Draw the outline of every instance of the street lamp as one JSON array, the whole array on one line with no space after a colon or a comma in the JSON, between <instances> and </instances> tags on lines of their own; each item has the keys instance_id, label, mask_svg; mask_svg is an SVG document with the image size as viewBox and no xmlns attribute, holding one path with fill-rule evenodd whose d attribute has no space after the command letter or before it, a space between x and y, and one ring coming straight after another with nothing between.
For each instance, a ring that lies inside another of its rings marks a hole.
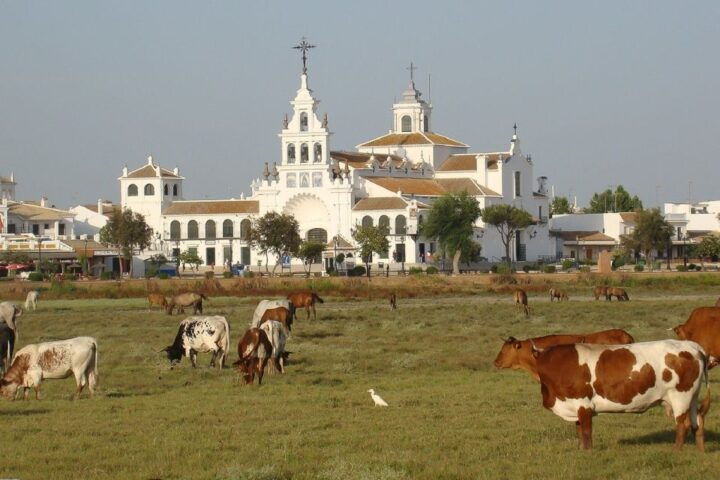
<instances>
[{"instance_id":1,"label":"street lamp","mask_svg":"<svg viewBox=\"0 0 720 480\"><path fill-rule=\"evenodd\" d=\"M86 237L84 240L84 250L85 270L85 274L86 276L89 272L89 261L88 257L87 252L88 239Z\"/></svg>"},{"instance_id":2,"label":"street lamp","mask_svg":"<svg viewBox=\"0 0 720 480\"><path fill-rule=\"evenodd\" d=\"M682 237L683 243L684 264L686 271L687 269L688 256L687 247L687 243L688 237L687 232L683 234L683 239Z\"/></svg>"},{"instance_id":3,"label":"street lamp","mask_svg":"<svg viewBox=\"0 0 720 480\"><path fill-rule=\"evenodd\" d=\"M400 242L402 246L402 254L400 255L401 265L401 270L403 275L405 274L405 270L404 267L406 251L405 250L405 236L401 234L400 238Z\"/></svg>"}]
</instances>

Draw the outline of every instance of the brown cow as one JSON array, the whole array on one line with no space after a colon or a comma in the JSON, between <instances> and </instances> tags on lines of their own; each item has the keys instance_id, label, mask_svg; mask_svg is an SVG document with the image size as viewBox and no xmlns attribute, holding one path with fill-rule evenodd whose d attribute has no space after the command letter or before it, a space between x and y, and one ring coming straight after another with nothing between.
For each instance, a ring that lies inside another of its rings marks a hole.
<instances>
[{"instance_id":1,"label":"brown cow","mask_svg":"<svg viewBox=\"0 0 720 480\"><path fill-rule=\"evenodd\" d=\"M608 288L607 286L595 286L593 289L593 294L595 298L595 300L599 300L601 296L602 297L605 297L607 292Z\"/></svg>"},{"instance_id":2,"label":"brown cow","mask_svg":"<svg viewBox=\"0 0 720 480\"><path fill-rule=\"evenodd\" d=\"M177 295L171 298L167 306L167 314L172 315L174 309L177 307L179 313L184 313L184 308L192 306L194 315L201 314L203 313L203 299L207 299L206 294L190 292Z\"/></svg>"},{"instance_id":3,"label":"brown cow","mask_svg":"<svg viewBox=\"0 0 720 480\"><path fill-rule=\"evenodd\" d=\"M516 289L513 294L513 300L517 306L522 308L526 317L529 316L528 298L526 292L522 289Z\"/></svg>"},{"instance_id":4,"label":"brown cow","mask_svg":"<svg viewBox=\"0 0 720 480\"><path fill-rule=\"evenodd\" d=\"M623 288L613 287L608 287L606 290L606 300L611 302L611 299L614 295L618 301L628 301L629 297L627 293Z\"/></svg>"},{"instance_id":5,"label":"brown cow","mask_svg":"<svg viewBox=\"0 0 720 480\"><path fill-rule=\"evenodd\" d=\"M561 301L564 300L568 302L569 298L567 294L564 290L562 290L555 288L551 288L549 291L550 296L550 300L552 303L554 299L558 299L556 300Z\"/></svg>"},{"instance_id":6,"label":"brown cow","mask_svg":"<svg viewBox=\"0 0 720 480\"><path fill-rule=\"evenodd\" d=\"M712 368L720 363L720 308L716 307L698 307L692 311L686 322L673 328L673 329L680 340L691 340L701 345L710 358L709 363L709 368Z\"/></svg>"},{"instance_id":7,"label":"brown cow","mask_svg":"<svg viewBox=\"0 0 720 480\"><path fill-rule=\"evenodd\" d=\"M535 358L532 354L533 344L539 349L543 349L558 345L578 343L605 344L629 344L634 343L634 338L624 330L618 329L612 329L588 334L564 334L550 335L523 340L519 340L510 336L504 343L494 362L497 368L521 369L529 372L535 379L539 380Z\"/></svg>"},{"instance_id":8,"label":"brown cow","mask_svg":"<svg viewBox=\"0 0 720 480\"><path fill-rule=\"evenodd\" d=\"M258 384L261 386L265 368L272 355L272 345L264 330L257 328L248 329L238 344L238 351L239 359L232 364L238 367L242 373L246 384L253 384L256 374L258 378ZM279 372L279 364L277 367Z\"/></svg>"},{"instance_id":9,"label":"brown cow","mask_svg":"<svg viewBox=\"0 0 720 480\"><path fill-rule=\"evenodd\" d=\"M395 293L391 293L389 297L390 306L391 310L396 310L397 308L397 298Z\"/></svg>"},{"instance_id":10,"label":"brown cow","mask_svg":"<svg viewBox=\"0 0 720 480\"><path fill-rule=\"evenodd\" d=\"M307 315L307 321L310 317L310 310L312 309L314 320L317 320L315 306L315 302L324 303L324 301L314 292L300 292L287 295L287 299L293 304L296 309L305 308Z\"/></svg>"},{"instance_id":11,"label":"brown cow","mask_svg":"<svg viewBox=\"0 0 720 480\"><path fill-rule=\"evenodd\" d=\"M293 321L293 316L288 308L280 307L276 308L272 308L265 310L265 311L261 318L260 325L265 322L270 320L274 320L279 322L290 332L292 327Z\"/></svg>"},{"instance_id":12,"label":"brown cow","mask_svg":"<svg viewBox=\"0 0 720 480\"><path fill-rule=\"evenodd\" d=\"M166 310L168 306L167 298L163 295L158 293L150 293L147 298L149 303L149 308L152 308L153 305L157 305Z\"/></svg>"}]
</instances>

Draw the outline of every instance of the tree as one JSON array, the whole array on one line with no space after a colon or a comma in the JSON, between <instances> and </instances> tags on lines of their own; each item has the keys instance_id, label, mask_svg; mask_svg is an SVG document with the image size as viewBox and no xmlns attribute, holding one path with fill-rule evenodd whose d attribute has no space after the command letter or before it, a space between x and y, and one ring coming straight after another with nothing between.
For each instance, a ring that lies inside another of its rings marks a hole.
<instances>
[{"instance_id":1,"label":"tree","mask_svg":"<svg viewBox=\"0 0 720 480\"><path fill-rule=\"evenodd\" d=\"M611 189L607 189L603 192L594 194L590 201L590 205L586 213L628 212L643 209L642 201L636 196L631 197L622 185L618 185L614 193Z\"/></svg>"},{"instance_id":2,"label":"tree","mask_svg":"<svg viewBox=\"0 0 720 480\"><path fill-rule=\"evenodd\" d=\"M299 225L293 216L274 212L269 212L264 215L253 222L250 235L251 241L266 258L266 271L268 266L268 256L271 254L276 257L276 263L272 273L274 273L281 261L281 257L286 254L296 257L302 240L299 233Z\"/></svg>"},{"instance_id":3,"label":"tree","mask_svg":"<svg viewBox=\"0 0 720 480\"><path fill-rule=\"evenodd\" d=\"M101 242L112 244L119 249L119 254L121 274L123 273L123 258L130 261L130 274L132 277L132 261L133 253L135 249L142 251L147 248L150 244L152 236L152 230L145 221L144 216L138 213L134 213L128 209L115 211L106 224L100 231L100 238Z\"/></svg>"},{"instance_id":4,"label":"tree","mask_svg":"<svg viewBox=\"0 0 720 480\"><path fill-rule=\"evenodd\" d=\"M481 210L476 200L466 192L458 194L445 194L433 203L427 219L421 226L421 234L427 238L437 238L440 249L453 259L453 274L459 274L459 266L463 250L467 257L473 250L473 226L481 214Z\"/></svg>"},{"instance_id":5,"label":"tree","mask_svg":"<svg viewBox=\"0 0 720 480\"><path fill-rule=\"evenodd\" d=\"M298 257L303 261L303 265L307 276L309 277L310 273L311 265L318 262L326 246L324 243L312 241L303 241L298 250Z\"/></svg>"},{"instance_id":6,"label":"tree","mask_svg":"<svg viewBox=\"0 0 720 480\"><path fill-rule=\"evenodd\" d=\"M572 209L569 201L567 197L558 196L553 199L550 207L551 211L551 216L554 215L567 214L572 213Z\"/></svg>"},{"instance_id":7,"label":"tree","mask_svg":"<svg viewBox=\"0 0 720 480\"><path fill-rule=\"evenodd\" d=\"M621 236L621 245L629 250L633 250L637 253L643 252L652 265L652 251L666 248L667 245L674 233L674 227L665 220L663 216L657 208L637 211L635 222L635 228L630 234Z\"/></svg>"},{"instance_id":8,"label":"tree","mask_svg":"<svg viewBox=\"0 0 720 480\"><path fill-rule=\"evenodd\" d=\"M148 260L152 268L146 272L146 275L155 276L158 272L161 266L167 263L167 259L165 255L160 253L161 254L156 254L151 256Z\"/></svg>"},{"instance_id":9,"label":"tree","mask_svg":"<svg viewBox=\"0 0 720 480\"><path fill-rule=\"evenodd\" d=\"M179 254L178 260L184 265L188 263L191 267L191 270L196 271L202 263L202 260L194 250L188 250Z\"/></svg>"},{"instance_id":10,"label":"tree","mask_svg":"<svg viewBox=\"0 0 720 480\"><path fill-rule=\"evenodd\" d=\"M711 235L703 238L701 242L695 247L695 252L700 259L701 260L701 264L704 270L704 259L708 257L715 261L720 257L720 238L713 235Z\"/></svg>"},{"instance_id":11,"label":"tree","mask_svg":"<svg viewBox=\"0 0 720 480\"><path fill-rule=\"evenodd\" d=\"M482 210L481 215L482 219L486 224L493 225L497 230L500 236L505 249L505 257L510 263L510 243L516 231L524 229L532 223L532 217L528 212L508 204L500 204L498 205L492 205Z\"/></svg>"},{"instance_id":12,"label":"tree","mask_svg":"<svg viewBox=\"0 0 720 480\"><path fill-rule=\"evenodd\" d=\"M366 267L366 273L369 278L370 270L369 265L372 259L373 252L385 254L389 249L389 242L387 238L389 234L389 229L386 225L380 226L364 226L358 225L352 232L353 237L360 247L360 256Z\"/></svg>"}]
</instances>

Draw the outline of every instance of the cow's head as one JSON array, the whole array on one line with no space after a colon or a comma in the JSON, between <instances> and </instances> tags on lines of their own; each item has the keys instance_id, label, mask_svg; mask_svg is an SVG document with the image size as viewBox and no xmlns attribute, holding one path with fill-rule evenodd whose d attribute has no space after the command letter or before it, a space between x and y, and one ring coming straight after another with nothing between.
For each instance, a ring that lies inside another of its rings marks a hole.
<instances>
[{"instance_id":1,"label":"cow's head","mask_svg":"<svg viewBox=\"0 0 720 480\"><path fill-rule=\"evenodd\" d=\"M672 328L672 329L680 340L687 340L687 336L685 330L684 325L678 325Z\"/></svg>"},{"instance_id":2,"label":"cow's head","mask_svg":"<svg viewBox=\"0 0 720 480\"><path fill-rule=\"evenodd\" d=\"M253 383L254 377L254 373L255 363L259 360L255 357L250 358L244 358L239 360L235 363L240 371L245 382L245 384L249 384Z\"/></svg>"},{"instance_id":3,"label":"cow's head","mask_svg":"<svg viewBox=\"0 0 720 480\"><path fill-rule=\"evenodd\" d=\"M290 365L289 364L289 358L292 352L288 351L283 351L282 353L282 357L284 366Z\"/></svg>"},{"instance_id":4,"label":"cow's head","mask_svg":"<svg viewBox=\"0 0 720 480\"><path fill-rule=\"evenodd\" d=\"M505 340L501 349L496 358L494 363L497 368L518 368L520 364L520 355L522 354L523 342L511 336ZM529 354L531 352L525 352Z\"/></svg>"},{"instance_id":5,"label":"cow's head","mask_svg":"<svg viewBox=\"0 0 720 480\"><path fill-rule=\"evenodd\" d=\"M20 384L16 382L6 380L5 378L0 379L0 395L10 400L14 399Z\"/></svg>"}]
</instances>

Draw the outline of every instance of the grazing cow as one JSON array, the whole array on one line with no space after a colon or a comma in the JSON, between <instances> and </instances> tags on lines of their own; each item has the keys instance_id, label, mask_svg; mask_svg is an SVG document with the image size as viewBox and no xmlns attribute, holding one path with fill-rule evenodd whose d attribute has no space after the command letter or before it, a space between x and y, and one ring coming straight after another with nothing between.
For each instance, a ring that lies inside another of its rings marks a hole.
<instances>
[{"instance_id":1,"label":"grazing cow","mask_svg":"<svg viewBox=\"0 0 720 480\"><path fill-rule=\"evenodd\" d=\"M14 304L10 302L2 302L0 305L0 322L6 323L12 330L16 331L16 319L22 315L22 310Z\"/></svg>"},{"instance_id":2,"label":"grazing cow","mask_svg":"<svg viewBox=\"0 0 720 480\"><path fill-rule=\"evenodd\" d=\"M0 375L4 374L10 366L16 340L16 332L5 323L0 323Z\"/></svg>"},{"instance_id":3,"label":"grazing cow","mask_svg":"<svg viewBox=\"0 0 720 480\"><path fill-rule=\"evenodd\" d=\"M714 307L698 307L692 311L686 322L673 328L674 331L680 340L687 340L696 342L703 348L709 357L709 368L712 368L720 363L720 308Z\"/></svg>"},{"instance_id":4,"label":"grazing cow","mask_svg":"<svg viewBox=\"0 0 720 480\"><path fill-rule=\"evenodd\" d=\"M277 307L279 308L268 309L265 311L261 319L261 325L266 322L272 320L280 322L286 330L287 336L291 330L293 319L292 315L288 309L283 307Z\"/></svg>"},{"instance_id":5,"label":"grazing cow","mask_svg":"<svg viewBox=\"0 0 720 480\"><path fill-rule=\"evenodd\" d=\"M720 299L719 297L715 304L715 307L720 307Z\"/></svg>"},{"instance_id":6,"label":"grazing cow","mask_svg":"<svg viewBox=\"0 0 720 480\"><path fill-rule=\"evenodd\" d=\"M284 326L279 322L274 320L270 320L260 324L260 329L264 330L272 346L272 350L271 357L273 361L272 366L272 371L278 371L281 373L285 373L284 366L289 360L289 352L285 352L285 347L287 336Z\"/></svg>"},{"instance_id":7,"label":"grazing cow","mask_svg":"<svg viewBox=\"0 0 720 480\"><path fill-rule=\"evenodd\" d=\"M517 307L522 307L523 310L526 317L529 316L528 298L526 292L522 289L516 289L513 294L513 299Z\"/></svg>"},{"instance_id":8,"label":"grazing cow","mask_svg":"<svg viewBox=\"0 0 720 480\"><path fill-rule=\"evenodd\" d=\"M214 367L219 356L218 368L223 369L226 356L229 351L230 339L230 329L224 316L191 316L181 321L174 342L161 351L167 352L167 357L170 361L171 367L180 362L183 356L189 357L193 368L197 366L197 353L213 352L210 367Z\"/></svg>"},{"instance_id":9,"label":"grazing cow","mask_svg":"<svg viewBox=\"0 0 720 480\"><path fill-rule=\"evenodd\" d=\"M316 302L323 303L325 302L314 292L302 292L298 293L294 293L287 296L287 298L296 308L305 308L307 315L307 321L310 317L310 310L312 310L314 320L317 320L315 306Z\"/></svg>"},{"instance_id":10,"label":"grazing cow","mask_svg":"<svg viewBox=\"0 0 720 480\"><path fill-rule=\"evenodd\" d=\"M595 298L595 300L599 300L601 296L602 297L605 297L607 292L608 288L607 286L595 286L593 289L593 294Z\"/></svg>"},{"instance_id":11,"label":"grazing cow","mask_svg":"<svg viewBox=\"0 0 720 480\"><path fill-rule=\"evenodd\" d=\"M623 288L613 287L608 287L606 290L606 300L610 302L614 295L618 301L628 301L629 297L627 293Z\"/></svg>"},{"instance_id":12,"label":"grazing cow","mask_svg":"<svg viewBox=\"0 0 720 480\"><path fill-rule=\"evenodd\" d=\"M29 311L31 308L34 312L37 307L37 301L39 297L39 291L35 290L31 290L33 291L28 292L26 298L24 306L25 306L25 309Z\"/></svg>"},{"instance_id":13,"label":"grazing cow","mask_svg":"<svg viewBox=\"0 0 720 480\"><path fill-rule=\"evenodd\" d=\"M77 337L66 340L27 345L18 351L15 356L12 364L0 381L0 394L10 399L15 398L18 389L22 387L24 391L24 398L27 399L30 387L35 390L35 398L39 400L40 386L42 379L62 379L74 374L76 385L75 399L79 398L83 388L87 385L92 397L99 379L97 368L98 355L97 348L97 341L91 337Z\"/></svg>"},{"instance_id":14,"label":"grazing cow","mask_svg":"<svg viewBox=\"0 0 720 480\"><path fill-rule=\"evenodd\" d=\"M549 291L550 297L550 301L553 302L555 298L559 301L560 301L564 300L568 302L569 298L567 294L564 290L562 290L555 288L551 288Z\"/></svg>"},{"instance_id":15,"label":"grazing cow","mask_svg":"<svg viewBox=\"0 0 720 480\"><path fill-rule=\"evenodd\" d=\"M391 293L389 297L390 305L391 310L396 310L397 308L397 298L395 293Z\"/></svg>"},{"instance_id":16,"label":"grazing cow","mask_svg":"<svg viewBox=\"0 0 720 480\"><path fill-rule=\"evenodd\" d=\"M262 385L262 380L265 368L272 354L272 345L265 331L259 328L249 328L244 335L238 344L238 353L239 359L232 364L238 367L242 373L246 384L253 384L256 374L258 378L258 385Z\"/></svg>"},{"instance_id":17,"label":"grazing cow","mask_svg":"<svg viewBox=\"0 0 720 480\"><path fill-rule=\"evenodd\" d=\"M149 308L152 308L153 305L157 305L166 310L168 309L168 302L165 296L161 294L157 293L149 293L147 299L149 304Z\"/></svg>"},{"instance_id":18,"label":"grazing cow","mask_svg":"<svg viewBox=\"0 0 720 480\"><path fill-rule=\"evenodd\" d=\"M251 328L257 328L263 320L263 316L267 310L282 308L286 309L290 313L290 317L288 321L282 323L286 323L289 331L294 318L295 308L291 301L284 299L282 300L263 300L259 302L253 314L253 318L250 325ZM278 318L274 318L272 319L278 320Z\"/></svg>"},{"instance_id":19,"label":"grazing cow","mask_svg":"<svg viewBox=\"0 0 720 480\"><path fill-rule=\"evenodd\" d=\"M532 353L533 345L538 348L543 349L558 345L578 343L603 344L629 344L634 343L634 338L624 330L618 329L612 329L588 334L562 334L550 335L522 340L511 337L505 340L501 349L496 358L494 364L498 368L522 369L530 373L535 379L539 380L535 358Z\"/></svg>"},{"instance_id":20,"label":"grazing cow","mask_svg":"<svg viewBox=\"0 0 720 480\"><path fill-rule=\"evenodd\" d=\"M663 340L627 345L606 345L578 344L562 345L534 351L541 384L543 406L565 420L575 422L579 441L584 449L592 448L592 416L602 413L641 413L661 402L676 420L676 448L682 447L689 427L694 431L698 448L704 452L704 417L709 409L710 399L709 390L704 401L700 405L699 396L703 375L707 379L706 354L697 343L688 341Z\"/></svg>"},{"instance_id":21,"label":"grazing cow","mask_svg":"<svg viewBox=\"0 0 720 480\"><path fill-rule=\"evenodd\" d=\"M179 313L184 313L184 308L192 306L193 308L193 315L202 314L203 312L203 300L207 298L205 294L191 292L177 295L171 298L167 305L167 314L172 315L174 309L177 307Z\"/></svg>"}]
</instances>

